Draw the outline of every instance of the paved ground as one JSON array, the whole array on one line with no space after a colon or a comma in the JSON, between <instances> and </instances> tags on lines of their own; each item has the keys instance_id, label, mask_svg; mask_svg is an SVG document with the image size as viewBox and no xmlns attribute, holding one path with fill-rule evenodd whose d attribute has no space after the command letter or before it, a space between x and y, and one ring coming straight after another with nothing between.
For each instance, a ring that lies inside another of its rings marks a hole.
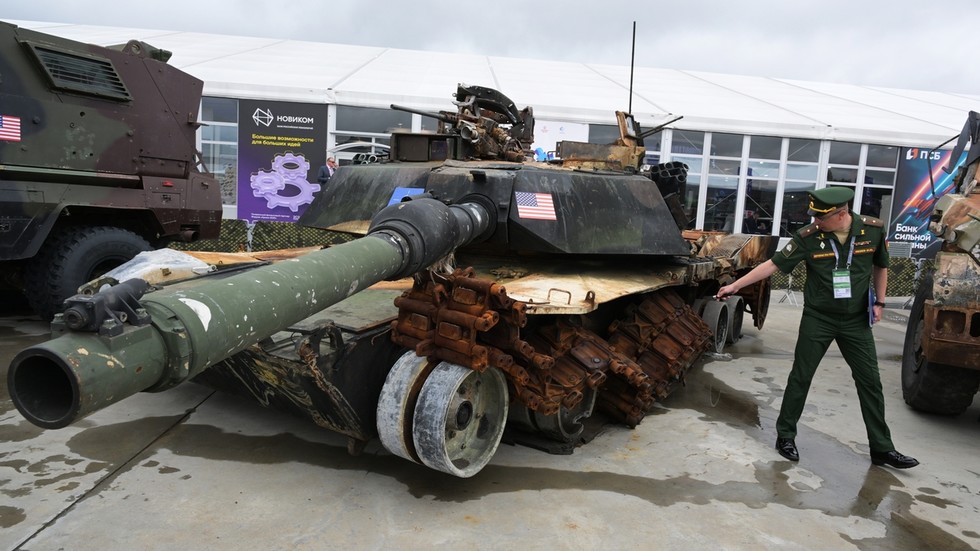
<instances>
[{"instance_id":1,"label":"paved ground","mask_svg":"<svg viewBox=\"0 0 980 551\"><path fill-rule=\"evenodd\" d=\"M848 370L833 346L815 380L798 439L803 459L797 464L782 460L773 449L773 426L790 361L800 309L776 295L765 330L750 329L729 358L715 357L692 371L687 384L634 430L613 425L572 455L555 456L521 446L502 445L490 465L471 480L454 479L393 457L373 442L359 458L346 454L345 440L306 423L191 383L160 394L139 394L65 429L45 432L22 420L6 396L5 373L11 357L23 347L46 338L46 326L28 316L0 316L0 526L0 549L71 550L158 549L421 549L429 547L559 549L980 549L980 469L978 461L980 402L957 419L920 415L902 402L899 375L904 327L900 310L889 308L889 319L876 328L888 417L899 450L919 458L924 464L906 472L871 466L857 402Z\"/></svg>"}]
</instances>

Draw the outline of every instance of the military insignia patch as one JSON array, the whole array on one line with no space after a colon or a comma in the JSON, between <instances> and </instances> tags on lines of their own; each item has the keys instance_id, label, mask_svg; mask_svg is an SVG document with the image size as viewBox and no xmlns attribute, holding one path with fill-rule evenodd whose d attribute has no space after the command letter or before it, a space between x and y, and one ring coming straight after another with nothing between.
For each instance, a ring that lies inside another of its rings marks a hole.
<instances>
[{"instance_id":1,"label":"military insignia patch","mask_svg":"<svg viewBox=\"0 0 980 551\"><path fill-rule=\"evenodd\" d=\"M820 244L820 248L823 249L827 248L826 247L826 243L822 241Z\"/></svg>"},{"instance_id":2,"label":"military insignia patch","mask_svg":"<svg viewBox=\"0 0 980 551\"><path fill-rule=\"evenodd\" d=\"M788 242L782 251L782 254L786 257L790 257L794 249L794 246L792 242Z\"/></svg>"}]
</instances>

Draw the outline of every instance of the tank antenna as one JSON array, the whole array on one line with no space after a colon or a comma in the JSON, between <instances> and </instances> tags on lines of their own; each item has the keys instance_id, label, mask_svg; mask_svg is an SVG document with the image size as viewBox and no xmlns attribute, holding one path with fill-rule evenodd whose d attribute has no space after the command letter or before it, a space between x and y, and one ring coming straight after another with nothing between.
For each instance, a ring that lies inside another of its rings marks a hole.
<instances>
[{"instance_id":1,"label":"tank antenna","mask_svg":"<svg viewBox=\"0 0 980 551\"><path fill-rule=\"evenodd\" d=\"M633 80L635 57L636 26L636 22L634 19L633 23L631 57L629 94L628 107L628 113L632 115Z\"/></svg>"}]
</instances>

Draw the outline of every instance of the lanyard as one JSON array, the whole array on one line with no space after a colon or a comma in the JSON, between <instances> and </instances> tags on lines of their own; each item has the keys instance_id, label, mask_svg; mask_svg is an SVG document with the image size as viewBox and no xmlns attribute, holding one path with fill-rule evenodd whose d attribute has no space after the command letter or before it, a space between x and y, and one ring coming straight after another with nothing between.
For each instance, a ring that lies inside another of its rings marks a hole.
<instances>
[{"instance_id":1,"label":"lanyard","mask_svg":"<svg viewBox=\"0 0 980 551\"><path fill-rule=\"evenodd\" d=\"M848 256L847 259L847 263L845 269L849 269L849 268L852 263L856 238L855 236L852 236L850 243ZM831 235L830 243L834 253L835 259L835 269L839 269L839 253L836 244L837 239Z\"/></svg>"}]
</instances>

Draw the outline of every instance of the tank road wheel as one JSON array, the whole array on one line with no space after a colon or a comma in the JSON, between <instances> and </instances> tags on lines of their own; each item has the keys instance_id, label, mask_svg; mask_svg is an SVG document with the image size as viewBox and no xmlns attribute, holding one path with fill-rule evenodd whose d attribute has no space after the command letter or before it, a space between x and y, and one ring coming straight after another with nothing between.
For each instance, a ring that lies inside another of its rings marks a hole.
<instances>
[{"instance_id":1,"label":"tank road wheel","mask_svg":"<svg viewBox=\"0 0 980 551\"><path fill-rule=\"evenodd\" d=\"M561 442L571 442L580 437L584 430L584 423L591 415L595 405L597 396L596 390L586 386L583 399L576 407L570 409L563 406L559 408L558 414L552 415L543 415L538 412L529 412L537 429L552 439Z\"/></svg>"},{"instance_id":2,"label":"tank road wheel","mask_svg":"<svg viewBox=\"0 0 980 551\"><path fill-rule=\"evenodd\" d=\"M945 415L958 415L967 409L971 404L980 384L980 371L966 369L928 361L922 346L922 340L926 331L924 315L925 301L932 298L933 277L929 274L924 276L920 283L910 312L903 350L902 377L903 397L907 404L917 410Z\"/></svg>"},{"instance_id":3,"label":"tank road wheel","mask_svg":"<svg viewBox=\"0 0 980 551\"><path fill-rule=\"evenodd\" d=\"M417 463L421 462L415 453L411 427L417 399L428 370L428 358L417 356L413 350L402 355L394 364L388 374L380 394L376 412L376 424L382 445L391 453Z\"/></svg>"},{"instance_id":4,"label":"tank road wheel","mask_svg":"<svg viewBox=\"0 0 980 551\"><path fill-rule=\"evenodd\" d=\"M48 240L31 263L25 278L25 293L32 308L45 320L51 320L56 313L61 311L64 300L76 294L79 286L130 260L139 253L152 248L146 240L131 231L114 227L99 226L68 228Z\"/></svg>"},{"instance_id":5,"label":"tank road wheel","mask_svg":"<svg viewBox=\"0 0 980 551\"><path fill-rule=\"evenodd\" d=\"M745 304L743 298L737 295L733 295L724 300L728 306L728 331L726 340L727 344L733 344L740 340L742 333L742 326L745 309Z\"/></svg>"},{"instance_id":6,"label":"tank road wheel","mask_svg":"<svg viewBox=\"0 0 980 551\"><path fill-rule=\"evenodd\" d=\"M728 336L729 326L729 319L728 306L726 302L717 300L708 300L704 305L703 311L701 317L712 331L714 344L713 349L714 352L721 353L725 347Z\"/></svg>"},{"instance_id":7,"label":"tank road wheel","mask_svg":"<svg viewBox=\"0 0 980 551\"><path fill-rule=\"evenodd\" d=\"M583 398L579 404L571 409L561 406L558 413L553 415L543 415L521 405L511 408L509 412L508 421L511 427L516 426L527 433L539 433L548 438L557 442L568 443L574 442L582 435L585 427L584 423L592 414L596 403L597 393L595 389L587 386L583 389Z\"/></svg>"},{"instance_id":8,"label":"tank road wheel","mask_svg":"<svg viewBox=\"0 0 980 551\"><path fill-rule=\"evenodd\" d=\"M506 380L499 370L491 367L482 373L448 362L442 362L436 366L423 385L415 408L413 436L417 453L422 462L430 468L464 478L475 475L490 461L500 442L508 413L508 393Z\"/></svg>"}]
</instances>

